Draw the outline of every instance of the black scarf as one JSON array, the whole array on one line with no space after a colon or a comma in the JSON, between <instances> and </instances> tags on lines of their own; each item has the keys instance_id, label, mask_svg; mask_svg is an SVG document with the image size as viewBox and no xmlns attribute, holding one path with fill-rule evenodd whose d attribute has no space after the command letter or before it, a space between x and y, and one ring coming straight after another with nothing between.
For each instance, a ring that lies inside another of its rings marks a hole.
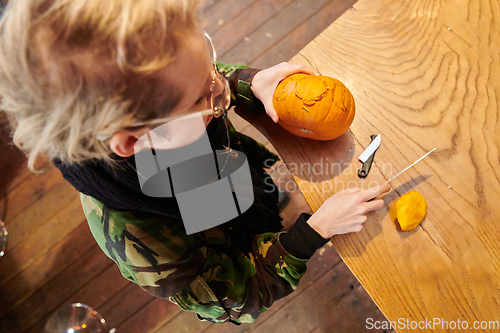
<instances>
[{"instance_id":1,"label":"black scarf","mask_svg":"<svg viewBox=\"0 0 500 333\"><path fill-rule=\"evenodd\" d=\"M180 212L175 198L165 198L149 197L142 193L135 168L135 157L123 158L113 155L116 165L112 166L106 161L98 159L91 159L80 163L66 164L57 159L53 160L54 165L60 170L64 178L80 192L96 199L112 209L119 210L128 210L159 214L172 219L181 219ZM230 230L233 238L245 237L247 245L249 237L266 232L279 232L282 227L277 204L277 191L270 192L260 186L256 186L254 181L254 204L240 216L218 227L226 230ZM213 149L224 149L227 140L226 136L225 119L213 119L207 128L207 132ZM269 177L261 167L259 171L250 163L252 173L264 173L265 177ZM233 138L233 134L240 135L236 132L231 134L231 147L233 143L239 141L237 137ZM242 151L245 147L234 147ZM252 156L247 156L250 160Z\"/></svg>"}]
</instances>

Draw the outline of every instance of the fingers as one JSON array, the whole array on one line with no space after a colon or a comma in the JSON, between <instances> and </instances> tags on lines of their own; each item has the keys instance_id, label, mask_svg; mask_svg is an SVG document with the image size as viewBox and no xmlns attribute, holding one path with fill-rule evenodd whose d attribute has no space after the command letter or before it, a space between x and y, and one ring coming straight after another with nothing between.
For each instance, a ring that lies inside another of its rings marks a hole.
<instances>
[{"instance_id":1,"label":"fingers","mask_svg":"<svg viewBox=\"0 0 500 333\"><path fill-rule=\"evenodd\" d=\"M274 121L272 122L278 123L279 119L279 117L276 111L275 110L273 105L268 105L270 104L266 105L265 106L266 112L269 117Z\"/></svg>"},{"instance_id":2,"label":"fingers","mask_svg":"<svg viewBox=\"0 0 500 333\"><path fill-rule=\"evenodd\" d=\"M364 203L363 206L365 213L365 214L371 211L377 210L382 208L385 206L385 202L381 199L378 199L374 200Z\"/></svg>"},{"instance_id":3,"label":"fingers","mask_svg":"<svg viewBox=\"0 0 500 333\"><path fill-rule=\"evenodd\" d=\"M383 185L379 185L380 190L381 188L381 193L378 195L383 194L389 192L391 190L391 186L388 184L381 184Z\"/></svg>"},{"instance_id":4,"label":"fingers","mask_svg":"<svg viewBox=\"0 0 500 333\"><path fill-rule=\"evenodd\" d=\"M362 223L354 225L351 231L352 232L358 232L362 230L364 226L364 225L365 224Z\"/></svg>"},{"instance_id":5,"label":"fingers","mask_svg":"<svg viewBox=\"0 0 500 333\"><path fill-rule=\"evenodd\" d=\"M363 200L368 201L373 199L379 196L384 193L388 192L391 188L388 184L378 184L380 185L364 190L363 193Z\"/></svg>"},{"instance_id":6,"label":"fingers","mask_svg":"<svg viewBox=\"0 0 500 333\"><path fill-rule=\"evenodd\" d=\"M292 74L299 73L304 73L308 74L313 75L314 73L310 68L302 64L290 64L286 62L283 62L275 66L282 70L282 74L285 78L286 77Z\"/></svg>"},{"instance_id":7,"label":"fingers","mask_svg":"<svg viewBox=\"0 0 500 333\"><path fill-rule=\"evenodd\" d=\"M336 234L345 234L353 232L358 232L362 230L364 226L364 222L354 222L349 224L335 230L334 234L328 237L328 238Z\"/></svg>"},{"instance_id":8,"label":"fingers","mask_svg":"<svg viewBox=\"0 0 500 333\"><path fill-rule=\"evenodd\" d=\"M367 216L363 215L360 215L355 217L355 221L352 221L348 227L347 226L344 233L354 232L358 232L362 230L367 219Z\"/></svg>"},{"instance_id":9,"label":"fingers","mask_svg":"<svg viewBox=\"0 0 500 333\"><path fill-rule=\"evenodd\" d=\"M314 74L312 70L306 66L301 64L291 64L284 62L258 72L254 77L252 81L251 88L254 94L263 104L269 117L276 123L280 120L273 106L273 94L280 81L293 74L298 73Z\"/></svg>"},{"instance_id":10,"label":"fingers","mask_svg":"<svg viewBox=\"0 0 500 333\"><path fill-rule=\"evenodd\" d=\"M314 72L308 67L302 64L291 64L286 62L282 62L272 67L266 69L263 71L267 71L272 72L278 76L282 76L282 78L283 78L290 75L295 73L299 73L314 74Z\"/></svg>"},{"instance_id":11,"label":"fingers","mask_svg":"<svg viewBox=\"0 0 500 333\"><path fill-rule=\"evenodd\" d=\"M360 193L364 191L362 188L354 187L349 187L349 188L339 191L339 192L351 194L358 193Z\"/></svg>"},{"instance_id":12,"label":"fingers","mask_svg":"<svg viewBox=\"0 0 500 333\"><path fill-rule=\"evenodd\" d=\"M300 72L306 73L311 75L315 75L314 74L313 70L306 66L302 64L301 64L297 66L297 69L301 71Z\"/></svg>"}]
</instances>

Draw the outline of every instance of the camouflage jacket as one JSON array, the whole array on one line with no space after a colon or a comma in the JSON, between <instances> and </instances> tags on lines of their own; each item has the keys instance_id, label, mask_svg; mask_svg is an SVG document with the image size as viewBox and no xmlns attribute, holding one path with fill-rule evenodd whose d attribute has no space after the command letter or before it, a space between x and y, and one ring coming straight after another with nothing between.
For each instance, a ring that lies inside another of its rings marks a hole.
<instances>
[{"instance_id":1,"label":"camouflage jacket","mask_svg":"<svg viewBox=\"0 0 500 333\"><path fill-rule=\"evenodd\" d=\"M267 310L273 302L289 294L295 289L306 270L306 263L315 251L328 242L306 223L308 215L303 213L289 231L263 233L254 236L249 251L243 252L233 245L233 238L222 228L217 227L187 236L182 221L168 220L163 216L146 212L114 210L94 198L80 193L83 209L93 235L103 252L116 263L125 278L137 284L147 292L159 298L167 299L177 304L184 310L196 312L199 319L217 323L229 321L237 324L253 322L259 314ZM238 73L239 81L231 80L235 103L251 106L256 104L250 92L249 83L256 71L250 70ZM244 67L224 66L227 77Z\"/></svg>"}]
</instances>

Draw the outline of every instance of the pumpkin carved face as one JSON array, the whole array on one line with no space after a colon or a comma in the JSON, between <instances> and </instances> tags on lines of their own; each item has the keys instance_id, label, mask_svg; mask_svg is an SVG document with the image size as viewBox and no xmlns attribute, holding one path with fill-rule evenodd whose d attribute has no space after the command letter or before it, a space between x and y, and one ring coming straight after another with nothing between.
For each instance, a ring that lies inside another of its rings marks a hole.
<instances>
[{"instance_id":1,"label":"pumpkin carved face","mask_svg":"<svg viewBox=\"0 0 500 333\"><path fill-rule=\"evenodd\" d=\"M355 113L355 103L352 94L339 80L326 76L317 76L305 74L293 74L280 82L273 95L273 105L279 117L279 124L286 130L294 135L323 141L335 139L347 131L353 121Z\"/></svg>"}]
</instances>

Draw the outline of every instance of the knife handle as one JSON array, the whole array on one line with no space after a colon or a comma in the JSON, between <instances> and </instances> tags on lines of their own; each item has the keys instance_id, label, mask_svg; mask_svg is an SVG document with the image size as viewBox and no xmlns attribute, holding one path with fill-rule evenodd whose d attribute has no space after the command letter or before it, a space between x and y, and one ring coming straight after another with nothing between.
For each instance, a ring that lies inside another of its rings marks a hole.
<instances>
[{"instance_id":1,"label":"knife handle","mask_svg":"<svg viewBox=\"0 0 500 333\"><path fill-rule=\"evenodd\" d=\"M371 168L372 163L376 152L376 149L373 154L364 162L362 166L358 171L358 177L360 178L364 178L368 175ZM371 141L372 141L378 136L376 135L370 135Z\"/></svg>"}]
</instances>

